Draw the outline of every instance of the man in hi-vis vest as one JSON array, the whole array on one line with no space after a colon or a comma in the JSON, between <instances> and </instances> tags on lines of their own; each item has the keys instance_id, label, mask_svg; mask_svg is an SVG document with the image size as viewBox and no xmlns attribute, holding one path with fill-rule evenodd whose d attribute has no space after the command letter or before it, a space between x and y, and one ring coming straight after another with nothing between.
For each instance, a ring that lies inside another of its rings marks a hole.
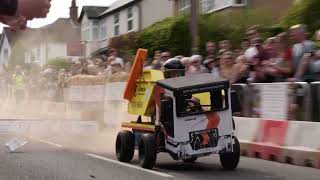
<instances>
[{"instance_id":1,"label":"man in hi-vis vest","mask_svg":"<svg viewBox=\"0 0 320 180\"><path fill-rule=\"evenodd\" d=\"M14 73L13 77L14 93L16 102L20 102L24 100L25 98L26 81L25 75L24 74L20 66L18 66L17 65L15 75Z\"/></svg>"}]
</instances>

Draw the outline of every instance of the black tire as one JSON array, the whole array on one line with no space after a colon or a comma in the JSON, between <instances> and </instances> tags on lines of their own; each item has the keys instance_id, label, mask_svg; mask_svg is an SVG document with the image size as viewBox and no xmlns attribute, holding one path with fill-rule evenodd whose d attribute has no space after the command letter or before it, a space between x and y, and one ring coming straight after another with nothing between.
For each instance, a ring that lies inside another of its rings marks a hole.
<instances>
[{"instance_id":1,"label":"black tire","mask_svg":"<svg viewBox=\"0 0 320 180\"><path fill-rule=\"evenodd\" d=\"M120 132L119 132L117 136L116 143L116 155L118 160L122 162L130 162L132 159L134 155L134 137L133 133L129 131L124 130Z\"/></svg>"},{"instance_id":2,"label":"black tire","mask_svg":"<svg viewBox=\"0 0 320 180\"><path fill-rule=\"evenodd\" d=\"M226 153L220 154L220 159L221 165L222 165L224 169L229 170L233 170L237 168L240 158L240 144L237 138L235 137L234 136L234 141L235 143L233 145L233 152L231 153Z\"/></svg>"},{"instance_id":3,"label":"black tire","mask_svg":"<svg viewBox=\"0 0 320 180\"><path fill-rule=\"evenodd\" d=\"M193 157L183 160L184 163L194 163L197 159L197 157Z\"/></svg>"},{"instance_id":4,"label":"black tire","mask_svg":"<svg viewBox=\"0 0 320 180\"><path fill-rule=\"evenodd\" d=\"M138 148L139 156L139 163L141 167L148 169L152 169L154 166L156 162L157 153L156 148L155 134L144 134L140 137L139 142L139 150Z\"/></svg>"}]
</instances>

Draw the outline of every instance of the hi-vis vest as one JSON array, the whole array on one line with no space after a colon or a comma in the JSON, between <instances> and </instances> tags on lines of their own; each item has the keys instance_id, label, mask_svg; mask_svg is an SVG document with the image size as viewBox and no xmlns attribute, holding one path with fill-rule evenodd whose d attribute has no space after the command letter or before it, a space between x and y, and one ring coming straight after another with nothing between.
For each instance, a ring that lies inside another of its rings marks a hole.
<instances>
[{"instance_id":1,"label":"hi-vis vest","mask_svg":"<svg viewBox=\"0 0 320 180\"><path fill-rule=\"evenodd\" d=\"M19 74L18 75L16 74L15 73L13 78L15 85L15 89L17 90L21 90L25 89L25 80L23 75Z\"/></svg>"}]
</instances>

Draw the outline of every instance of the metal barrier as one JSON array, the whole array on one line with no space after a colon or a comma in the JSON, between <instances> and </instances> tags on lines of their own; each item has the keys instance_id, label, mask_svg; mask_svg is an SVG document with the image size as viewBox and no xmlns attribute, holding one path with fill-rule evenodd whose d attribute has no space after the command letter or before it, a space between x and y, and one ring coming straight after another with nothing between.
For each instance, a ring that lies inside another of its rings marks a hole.
<instances>
[{"instance_id":1,"label":"metal barrier","mask_svg":"<svg viewBox=\"0 0 320 180\"><path fill-rule=\"evenodd\" d=\"M316 122L320 122L320 110L319 112L320 106L320 82L314 82L310 84L311 92L311 108L312 120Z\"/></svg>"},{"instance_id":2,"label":"metal barrier","mask_svg":"<svg viewBox=\"0 0 320 180\"><path fill-rule=\"evenodd\" d=\"M296 82L294 87L295 91L294 95L299 108L302 108L300 109L299 109L299 113L296 114L296 120L305 121L312 121L311 100L311 93L310 86L308 83L304 82Z\"/></svg>"},{"instance_id":3,"label":"metal barrier","mask_svg":"<svg viewBox=\"0 0 320 180\"><path fill-rule=\"evenodd\" d=\"M289 119L304 121L320 121L319 105L320 103L320 82L316 82L309 84L305 82L289 83L272 83L273 87L281 87L275 91L269 90L277 95L277 91L287 91L288 98L284 98L283 104L275 104L282 107L286 104L288 105L288 109L282 109L281 113L285 115L274 119L286 119L281 117L287 117L288 114L295 116ZM96 101L90 102L87 97L85 98L79 95L79 91L71 91L72 88L64 92L73 97L73 98L69 104L73 104L82 105L77 101L85 101L86 106L85 110L92 109L87 104L97 104L97 100L101 101L102 104L93 107L93 109L99 109L99 111L105 111L105 117L109 114L122 116L121 119L128 119L124 116L126 109L126 103L122 99L122 94L125 86L125 82L121 82L117 83L112 83L104 85L104 93L99 92L92 88L85 91L85 94L89 92L93 94L101 94L100 96L95 97ZM261 89L261 85L266 85L257 83L258 84L235 84L230 88L237 92L242 108L240 115L242 117L261 117L261 112L266 112L261 110L262 99L260 95ZM290 111L291 105L296 106L296 110ZM274 99L275 103L280 103L279 99ZM273 100L272 99L267 102L272 105ZM268 96L264 96L264 100L268 100ZM284 93L280 97L286 97ZM268 90L264 89L264 92L269 92ZM70 95L74 92L74 95ZM102 102L100 98L103 98ZM288 110L289 113L285 112Z\"/></svg>"},{"instance_id":4,"label":"metal barrier","mask_svg":"<svg viewBox=\"0 0 320 180\"><path fill-rule=\"evenodd\" d=\"M299 82L295 83L282 83L288 85L288 88L291 87L292 91L290 95L292 99L289 103L289 107L291 102L297 106L297 110L291 113L295 113L293 119L303 121L316 121L314 112L318 111L313 106L313 102L310 100L315 100L311 94L311 89L309 84L305 82ZM261 109L260 105L261 101L260 92L260 86L266 84L260 83L254 83L249 85L243 84L238 84L232 85L232 90L236 91L239 96L243 109L241 115L245 117L261 117ZM320 82L319 83L315 83L319 89ZM320 96L317 96L319 101ZM281 82L277 84L282 84Z\"/></svg>"},{"instance_id":5,"label":"metal barrier","mask_svg":"<svg viewBox=\"0 0 320 180\"><path fill-rule=\"evenodd\" d=\"M241 111L240 117L251 117L250 102L248 101L249 99L249 89L247 85L245 84L233 84L231 88L232 88L232 90L236 92L239 98L239 102L240 100L242 110Z\"/></svg>"}]
</instances>

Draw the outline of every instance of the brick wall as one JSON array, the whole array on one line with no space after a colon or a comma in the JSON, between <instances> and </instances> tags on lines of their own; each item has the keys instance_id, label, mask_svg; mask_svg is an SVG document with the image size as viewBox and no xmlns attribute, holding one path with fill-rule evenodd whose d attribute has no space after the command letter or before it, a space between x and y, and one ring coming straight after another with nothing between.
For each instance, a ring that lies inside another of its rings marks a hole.
<instances>
[{"instance_id":1,"label":"brick wall","mask_svg":"<svg viewBox=\"0 0 320 180\"><path fill-rule=\"evenodd\" d=\"M261 9L260 8L265 10L270 11L270 15L277 19L278 18L286 14L290 8L291 8L294 3L295 0L248 0L248 8L259 9Z\"/></svg>"}]
</instances>

